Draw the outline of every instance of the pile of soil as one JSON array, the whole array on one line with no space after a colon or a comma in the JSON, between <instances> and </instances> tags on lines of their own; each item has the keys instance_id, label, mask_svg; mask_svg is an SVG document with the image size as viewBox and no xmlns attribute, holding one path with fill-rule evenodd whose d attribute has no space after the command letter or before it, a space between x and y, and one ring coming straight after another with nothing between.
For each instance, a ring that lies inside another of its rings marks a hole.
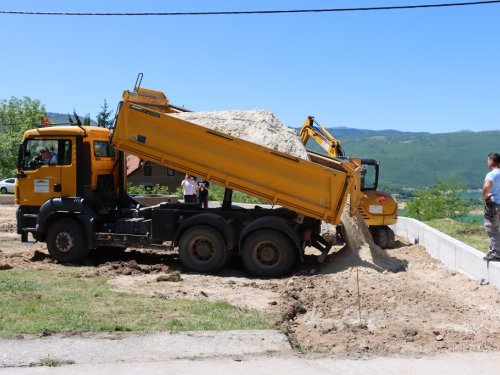
<instances>
[{"instance_id":1,"label":"pile of soil","mask_svg":"<svg viewBox=\"0 0 500 375\"><path fill-rule=\"evenodd\" d=\"M307 160L309 160L304 146L297 131L282 124L279 120L272 112L265 110L253 110L249 111L239 110L230 110L226 111L190 112L171 114L170 115L232 136Z\"/></svg>"}]
</instances>

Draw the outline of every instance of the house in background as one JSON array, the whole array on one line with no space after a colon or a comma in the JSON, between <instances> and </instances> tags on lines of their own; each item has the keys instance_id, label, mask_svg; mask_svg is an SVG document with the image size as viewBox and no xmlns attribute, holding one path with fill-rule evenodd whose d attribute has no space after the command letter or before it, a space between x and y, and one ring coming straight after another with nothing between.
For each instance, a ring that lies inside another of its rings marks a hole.
<instances>
[{"instance_id":1,"label":"house in background","mask_svg":"<svg viewBox=\"0 0 500 375\"><path fill-rule=\"evenodd\" d=\"M127 158L127 178L129 183L133 186L143 186L152 188L157 185L168 187L170 193L174 193L181 183L184 178L185 174L155 163L147 161L141 163L141 159L133 155L129 155Z\"/></svg>"}]
</instances>

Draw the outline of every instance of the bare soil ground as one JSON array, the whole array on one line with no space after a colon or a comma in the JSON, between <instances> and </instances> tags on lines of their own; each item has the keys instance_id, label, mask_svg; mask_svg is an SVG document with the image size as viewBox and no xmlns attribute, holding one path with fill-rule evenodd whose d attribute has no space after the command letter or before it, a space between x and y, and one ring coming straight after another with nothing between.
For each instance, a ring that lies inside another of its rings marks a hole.
<instances>
[{"instance_id":1,"label":"bare soil ground","mask_svg":"<svg viewBox=\"0 0 500 375\"><path fill-rule=\"evenodd\" d=\"M329 353L428 353L448 351L477 351L500 350L500 292L492 285L484 285L442 265L439 261L432 259L421 245L411 244L406 238L396 237L396 248L384 251L363 237L364 229L355 227L360 223L353 219L348 230L357 231L363 235L350 239L350 246L335 249L322 265L317 262L318 251L309 248L303 262L298 263L290 276L278 279L265 280L252 277L246 272L239 258L235 258L229 266L216 275L204 275L185 272L176 252L157 252L137 249L103 254L93 253L85 266L81 267L80 277L109 276L111 285L115 290L141 292L152 298L175 299L182 298L212 301L224 300L238 306L276 311L283 319L276 324L285 330L292 344L302 350ZM10 269L62 269L67 266L55 263L49 257L44 244L22 244L15 230L15 206L0 205L0 277Z\"/></svg>"}]
</instances>

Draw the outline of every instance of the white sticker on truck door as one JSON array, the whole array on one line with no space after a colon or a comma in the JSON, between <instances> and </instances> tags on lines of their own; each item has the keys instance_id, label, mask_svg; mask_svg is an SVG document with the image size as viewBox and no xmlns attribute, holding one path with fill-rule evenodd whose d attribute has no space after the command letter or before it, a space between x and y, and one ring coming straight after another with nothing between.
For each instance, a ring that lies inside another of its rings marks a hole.
<instances>
[{"instance_id":1,"label":"white sticker on truck door","mask_svg":"<svg viewBox=\"0 0 500 375\"><path fill-rule=\"evenodd\" d=\"M34 192L37 193L48 193L49 191L49 180L34 180Z\"/></svg>"}]
</instances>

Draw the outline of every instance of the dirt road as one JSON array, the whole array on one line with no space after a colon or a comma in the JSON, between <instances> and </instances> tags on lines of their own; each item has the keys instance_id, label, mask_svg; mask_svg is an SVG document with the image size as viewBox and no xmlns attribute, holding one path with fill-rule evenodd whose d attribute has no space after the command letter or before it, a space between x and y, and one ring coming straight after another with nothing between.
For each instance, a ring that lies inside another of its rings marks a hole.
<instances>
[{"instance_id":1,"label":"dirt road","mask_svg":"<svg viewBox=\"0 0 500 375\"><path fill-rule=\"evenodd\" d=\"M283 320L275 323L284 329L291 345L302 350L324 353L357 354L464 352L500 351L500 292L490 285L481 285L466 276L446 268L438 261L431 258L422 246L409 243L405 238L398 237L394 249L383 251L376 247L363 245L350 250L338 249L321 265L317 263L317 252L310 249L303 262L296 266L292 275L279 279L267 280L251 278L237 258L217 275L202 275L185 272L176 253L155 253L146 250L130 249L121 254L95 254L89 259L90 271L82 269L81 276L92 277L103 275L111 277L109 283L114 289L124 291L139 291L153 298L173 299L184 298L213 301L225 300L235 305L279 312ZM56 270L65 266L51 262L44 244L25 245L20 243L19 236L15 234L15 206L2 206L0 214L0 276L11 269L32 268L48 268ZM181 282L150 282L173 271L180 271Z\"/></svg>"}]
</instances>

